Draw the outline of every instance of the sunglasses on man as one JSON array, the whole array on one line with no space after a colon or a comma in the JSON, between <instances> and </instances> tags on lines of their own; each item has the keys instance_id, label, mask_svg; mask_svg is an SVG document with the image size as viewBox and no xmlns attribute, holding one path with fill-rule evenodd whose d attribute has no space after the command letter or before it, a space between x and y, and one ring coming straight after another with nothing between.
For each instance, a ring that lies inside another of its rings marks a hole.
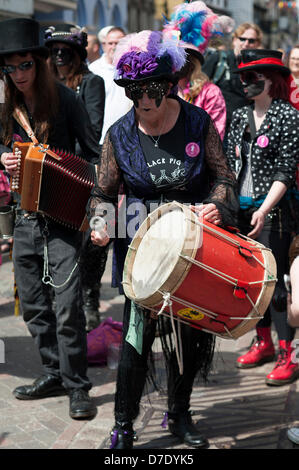
<instances>
[{"instance_id":1,"label":"sunglasses on man","mask_svg":"<svg viewBox=\"0 0 299 470\"><path fill-rule=\"evenodd\" d=\"M4 65L0 67L0 70L5 74L10 74L14 73L17 69L21 71L25 71L29 70L33 67L34 63L34 61L26 61L16 66L14 65Z\"/></svg>"},{"instance_id":2,"label":"sunglasses on man","mask_svg":"<svg viewBox=\"0 0 299 470\"><path fill-rule=\"evenodd\" d=\"M249 44L254 44L257 40L258 39L250 38L238 37L239 40L243 43L247 41L248 41Z\"/></svg>"}]
</instances>

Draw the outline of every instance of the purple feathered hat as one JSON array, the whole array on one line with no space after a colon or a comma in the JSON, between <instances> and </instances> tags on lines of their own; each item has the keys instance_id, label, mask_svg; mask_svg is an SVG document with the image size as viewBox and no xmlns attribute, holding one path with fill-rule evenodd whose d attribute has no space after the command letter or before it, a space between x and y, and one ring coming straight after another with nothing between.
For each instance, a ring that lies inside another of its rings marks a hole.
<instances>
[{"instance_id":1,"label":"purple feathered hat","mask_svg":"<svg viewBox=\"0 0 299 470\"><path fill-rule=\"evenodd\" d=\"M163 40L162 32L158 31L149 31L147 30L125 36L118 44L114 56L114 63L116 70L115 82L120 86L125 87L133 81L137 82L141 82L157 79L166 79L175 84L177 80L175 73L179 71L185 63L186 59L186 54L183 48L178 46L178 44L171 40Z\"/></svg>"}]
</instances>

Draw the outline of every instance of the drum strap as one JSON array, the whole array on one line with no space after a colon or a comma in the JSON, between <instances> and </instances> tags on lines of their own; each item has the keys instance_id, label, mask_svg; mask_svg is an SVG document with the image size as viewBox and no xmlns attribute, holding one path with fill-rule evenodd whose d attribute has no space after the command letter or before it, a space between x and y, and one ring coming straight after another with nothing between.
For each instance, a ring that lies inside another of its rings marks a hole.
<instances>
[{"instance_id":1,"label":"drum strap","mask_svg":"<svg viewBox=\"0 0 299 470\"><path fill-rule=\"evenodd\" d=\"M163 297L164 301L162 306L160 310L157 315L158 315L162 314L167 307L169 308L171 323L174 337L175 348L176 354L179 370L180 375L183 375L183 353L181 333L181 325L180 321L177 322L178 326L178 334L176 331L174 317L174 312L173 314L171 295L170 293L163 293Z\"/></svg>"}]
</instances>

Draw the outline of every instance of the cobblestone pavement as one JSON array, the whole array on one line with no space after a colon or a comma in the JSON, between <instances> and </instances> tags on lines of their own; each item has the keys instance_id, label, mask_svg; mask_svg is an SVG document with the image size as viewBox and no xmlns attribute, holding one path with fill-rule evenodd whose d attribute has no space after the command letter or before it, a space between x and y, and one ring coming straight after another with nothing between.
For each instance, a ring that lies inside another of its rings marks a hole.
<instances>
[{"instance_id":1,"label":"cobblestone pavement","mask_svg":"<svg viewBox=\"0 0 299 470\"><path fill-rule=\"evenodd\" d=\"M70 418L68 412L68 397L64 396L34 401L20 401L13 398L12 391L18 385L31 382L41 374L40 359L33 342L21 317L14 315L13 280L12 262L6 254L0 269L0 342L5 354L4 362L0 360L0 449L109 449L109 432L113 424L113 411L116 371L103 367L90 367L88 372L93 384L91 395L97 407L97 416L92 420L75 421ZM236 341L218 339L213 370L208 385L199 383L195 384L192 400L193 419L209 439L210 449L294 449L299 447L292 444L286 437L288 427L299 424L299 400L297 383L281 387L268 387L264 381L265 375L271 371L274 363L244 372L234 368L235 361L239 354L245 352L253 336L252 331ZM159 392L150 390L143 396L140 415L135 424L138 439L135 449L189 449L161 427L163 413L166 408L165 379L158 346L155 346L158 380L161 389ZM102 317L112 316L114 320L121 320L123 299L110 285L110 256L103 280L101 304Z\"/></svg>"}]
</instances>

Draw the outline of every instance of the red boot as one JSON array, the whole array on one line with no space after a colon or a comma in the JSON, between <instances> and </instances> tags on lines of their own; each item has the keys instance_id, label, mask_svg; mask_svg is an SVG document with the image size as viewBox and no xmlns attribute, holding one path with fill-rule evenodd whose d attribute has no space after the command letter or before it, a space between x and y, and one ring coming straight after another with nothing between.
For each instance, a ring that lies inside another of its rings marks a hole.
<instances>
[{"instance_id":1,"label":"red boot","mask_svg":"<svg viewBox=\"0 0 299 470\"><path fill-rule=\"evenodd\" d=\"M292 362L292 353L294 349L291 345L291 341L280 340L279 345L280 349L277 362L273 370L266 378L266 384L279 386L291 383L296 380L299 376L299 366L297 362L296 363Z\"/></svg>"},{"instance_id":2,"label":"red boot","mask_svg":"<svg viewBox=\"0 0 299 470\"><path fill-rule=\"evenodd\" d=\"M254 342L247 353L239 357L236 364L238 368L251 368L259 366L265 363L273 360L275 356L275 351L271 336L271 327L262 327L264 328L257 327L257 338L254 339Z\"/></svg>"}]
</instances>

